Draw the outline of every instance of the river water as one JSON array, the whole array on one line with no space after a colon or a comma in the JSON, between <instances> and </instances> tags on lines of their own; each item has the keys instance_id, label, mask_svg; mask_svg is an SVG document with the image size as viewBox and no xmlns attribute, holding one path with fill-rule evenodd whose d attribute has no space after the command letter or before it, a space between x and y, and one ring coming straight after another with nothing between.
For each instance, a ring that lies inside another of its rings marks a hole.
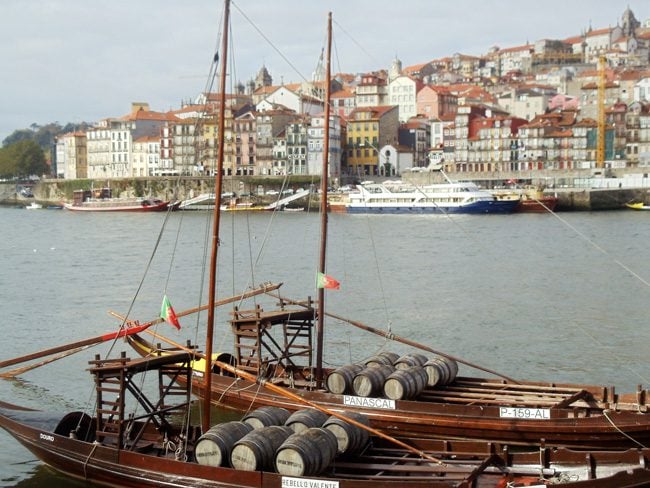
<instances>
[{"instance_id":1,"label":"river water","mask_svg":"<svg viewBox=\"0 0 650 488\"><path fill-rule=\"evenodd\" d=\"M329 215L327 272L341 282L341 290L326 292L327 310L395 333L515 378L616 385L619 391L635 388L637 384L650 384L648 371L650 258L647 248L650 241L650 213L625 211L589 213L529 214L475 216ZM112 310L143 321L156 318L165 289L177 312L205 301L200 277L205 266L204 245L211 216L205 212L179 212L171 214L81 214L57 210L28 210L0 207L0 299L2 306L0 360L115 330L119 322L107 313ZM254 283L283 281L283 295L299 299L314 295L320 223L316 213L235 213L223 215L219 259L219 295L223 297ZM30 371L13 380L0 380L0 400L61 411L86 408L94 393L86 365L95 353L106 354L109 345L102 345ZM0 435L0 486L50 487L74 485L39 463L3 431ZM332 365L358 360L385 348L400 353L408 350L337 322L327 322L325 356ZM200 340L202 328L195 318L183 318L181 332L163 324L161 331L179 342ZM230 335L221 332L214 350L230 351ZM227 332L227 311L216 313L219 329ZM114 346L115 351L128 350L121 341ZM480 374L463 368L465 374Z\"/></svg>"}]
</instances>

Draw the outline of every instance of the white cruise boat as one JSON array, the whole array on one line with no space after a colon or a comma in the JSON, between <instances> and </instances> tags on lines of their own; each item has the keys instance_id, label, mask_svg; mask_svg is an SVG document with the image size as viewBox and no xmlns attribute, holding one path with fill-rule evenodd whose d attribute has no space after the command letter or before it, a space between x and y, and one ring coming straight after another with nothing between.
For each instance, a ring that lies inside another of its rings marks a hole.
<instances>
[{"instance_id":1,"label":"white cruise boat","mask_svg":"<svg viewBox=\"0 0 650 488\"><path fill-rule=\"evenodd\" d=\"M409 214L430 213L457 213L474 214L497 213L513 213L519 200L498 200L488 191L480 189L476 184L469 182L452 182L420 186L416 186L400 183L387 183L381 184L375 183L358 185L358 193L350 193L347 208L347 213L405 213Z\"/></svg>"}]
</instances>

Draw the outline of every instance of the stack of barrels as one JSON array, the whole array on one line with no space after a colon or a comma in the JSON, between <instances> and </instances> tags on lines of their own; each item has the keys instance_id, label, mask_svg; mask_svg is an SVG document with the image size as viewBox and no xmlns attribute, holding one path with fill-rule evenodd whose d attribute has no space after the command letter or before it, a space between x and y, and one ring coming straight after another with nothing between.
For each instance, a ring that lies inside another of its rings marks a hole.
<instances>
[{"instance_id":1,"label":"stack of barrels","mask_svg":"<svg viewBox=\"0 0 650 488\"><path fill-rule=\"evenodd\" d=\"M378 397L382 396L394 400L414 399L426 389L449 384L455 380L458 372L458 366L456 361L447 357L437 356L431 359L422 354L414 353L402 356L392 352L383 352L370 358L362 364L354 364L346 365L336 369L329 374L326 380L327 387L330 392L336 394L352 394L362 397Z\"/></svg>"},{"instance_id":2,"label":"stack of barrels","mask_svg":"<svg viewBox=\"0 0 650 488\"><path fill-rule=\"evenodd\" d=\"M347 422L337 417L327 415L316 409L306 409L297 411L291 414L285 408L266 406L251 412L238 422L228 422L214 426L199 438L195 446L195 456L198 464L214 466L227 466L246 471L276 471L281 474L292 476L313 476L324 472L337 456L351 456L362 452L369 443L368 431L356 424L369 425L366 416L355 413L342 413L355 423Z\"/></svg>"}]
</instances>

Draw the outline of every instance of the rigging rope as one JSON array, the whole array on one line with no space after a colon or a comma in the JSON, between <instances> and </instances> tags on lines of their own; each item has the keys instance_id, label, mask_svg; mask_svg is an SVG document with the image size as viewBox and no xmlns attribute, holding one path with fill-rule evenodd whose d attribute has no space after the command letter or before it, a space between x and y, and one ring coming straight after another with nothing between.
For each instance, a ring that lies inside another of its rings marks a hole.
<instances>
[{"instance_id":1,"label":"rigging rope","mask_svg":"<svg viewBox=\"0 0 650 488\"><path fill-rule=\"evenodd\" d=\"M604 409L603 414L605 417L616 430L625 437L627 438L639 446L639 447L643 448L647 447L626 433L624 432L617 426L615 424L608 414L610 410Z\"/></svg>"}]
</instances>

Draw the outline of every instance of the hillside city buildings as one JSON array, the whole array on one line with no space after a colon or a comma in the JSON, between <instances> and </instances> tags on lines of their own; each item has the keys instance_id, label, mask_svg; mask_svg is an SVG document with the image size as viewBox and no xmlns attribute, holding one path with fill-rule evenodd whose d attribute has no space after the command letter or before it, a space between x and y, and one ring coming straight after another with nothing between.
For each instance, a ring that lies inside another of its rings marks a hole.
<instances>
[{"instance_id":1,"label":"hillside city buildings","mask_svg":"<svg viewBox=\"0 0 650 488\"><path fill-rule=\"evenodd\" d=\"M614 27L591 29L566 39L544 39L524 45L505 48L493 47L483 56L454 55L403 68L398 58L387 70L357 74L336 74L330 83L332 109L330 125L329 176L391 176L427 168L443 168L449 173L583 169L595 167L599 125L605 132L605 158L607 167L650 168L650 19L641 23L628 7ZM55 154L56 173L59 178L106 178L175 175L212 175L216 166L219 96L208 92L170 112L155 112L145 103L134 103L128 115L101 120L90 131L59 136ZM322 168L325 82L321 69L310 83L274 85L267 68L263 66L254 80L238 85L235 92L226 96L224 175L319 175Z\"/></svg>"}]
</instances>

